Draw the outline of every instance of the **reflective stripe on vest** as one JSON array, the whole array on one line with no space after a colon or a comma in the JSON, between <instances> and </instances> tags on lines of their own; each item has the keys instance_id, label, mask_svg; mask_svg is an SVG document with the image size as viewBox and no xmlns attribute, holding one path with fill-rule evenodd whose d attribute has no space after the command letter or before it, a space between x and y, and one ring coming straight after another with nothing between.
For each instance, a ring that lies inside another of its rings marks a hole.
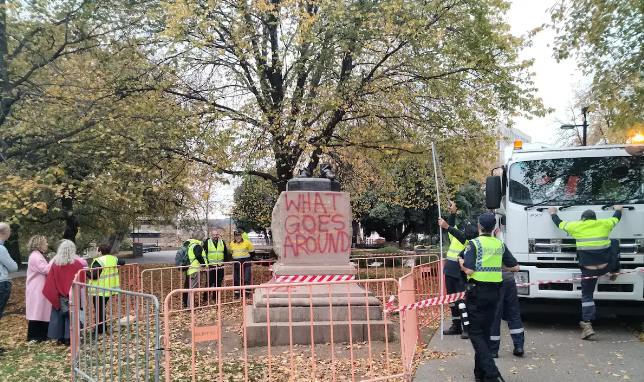
<instances>
[{"instance_id":1,"label":"reflective stripe on vest","mask_svg":"<svg viewBox=\"0 0 644 382\"><path fill-rule=\"evenodd\" d=\"M203 244L198 240L190 239L188 250L188 255L190 264L186 274L189 275L193 274L199 271L200 265L199 261L196 259L196 255L194 253L194 246L199 245ZM202 254L203 256L203 251Z\"/></svg>"},{"instance_id":2,"label":"reflective stripe on vest","mask_svg":"<svg viewBox=\"0 0 644 382\"><path fill-rule=\"evenodd\" d=\"M471 241L474 243L476 250L476 265L473 274L467 278L483 282L502 282L502 259L505 248L503 243L498 239L486 236L481 236Z\"/></svg>"},{"instance_id":3,"label":"reflective stripe on vest","mask_svg":"<svg viewBox=\"0 0 644 382\"><path fill-rule=\"evenodd\" d=\"M101 288L120 289L120 282L118 266L118 258L112 255L104 255L93 260L91 265L92 269L97 261L101 268L99 275L99 278L95 280L89 280L88 284ZM110 296L117 292L94 288L90 291L92 295L101 296Z\"/></svg>"},{"instance_id":4,"label":"reflective stripe on vest","mask_svg":"<svg viewBox=\"0 0 644 382\"><path fill-rule=\"evenodd\" d=\"M220 263L224 261L224 245L223 240L219 239L216 247L213 242L211 238L208 241L208 250L207 259L209 264L213 264Z\"/></svg>"},{"instance_id":5,"label":"reflective stripe on vest","mask_svg":"<svg viewBox=\"0 0 644 382\"><path fill-rule=\"evenodd\" d=\"M245 258L250 256L249 251L246 249L242 249L244 250L233 250L232 252L232 256L235 258Z\"/></svg>"},{"instance_id":6,"label":"reflective stripe on vest","mask_svg":"<svg viewBox=\"0 0 644 382\"><path fill-rule=\"evenodd\" d=\"M458 254L464 250L467 246L468 244L467 240L465 244L463 244L459 241L452 235L448 233L448 236L450 241L450 245L447 254L447 258L448 260L457 261L458 259ZM453 227L457 229L457 226Z\"/></svg>"},{"instance_id":7,"label":"reflective stripe on vest","mask_svg":"<svg viewBox=\"0 0 644 382\"><path fill-rule=\"evenodd\" d=\"M610 242L609 235L618 222L617 218L608 218L610 219L589 220L570 222L564 222L560 223L560 229L566 230L569 234L575 238L577 249L588 251L597 250L604 250L610 247L611 243Z\"/></svg>"}]
</instances>

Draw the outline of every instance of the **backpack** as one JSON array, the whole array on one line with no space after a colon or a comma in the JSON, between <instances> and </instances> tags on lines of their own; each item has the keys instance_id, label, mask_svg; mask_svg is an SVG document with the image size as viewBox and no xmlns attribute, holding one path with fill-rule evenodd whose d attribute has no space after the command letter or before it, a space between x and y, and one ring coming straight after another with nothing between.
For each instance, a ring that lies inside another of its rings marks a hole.
<instances>
[{"instance_id":1,"label":"backpack","mask_svg":"<svg viewBox=\"0 0 644 382\"><path fill-rule=\"evenodd\" d=\"M182 247L176 252L175 259L175 266L188 266L190 263L188 253L188 249L189 241L185 241L187 242L184 242Z\"/></svg>"}]
</instances>

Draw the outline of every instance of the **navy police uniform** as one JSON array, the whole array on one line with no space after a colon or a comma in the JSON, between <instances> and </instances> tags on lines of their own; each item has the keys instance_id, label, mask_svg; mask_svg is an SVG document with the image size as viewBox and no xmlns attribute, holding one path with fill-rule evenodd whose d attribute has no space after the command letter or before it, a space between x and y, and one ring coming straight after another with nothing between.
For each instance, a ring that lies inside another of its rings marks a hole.
<instances>
[{"instance_id":1,"label":"navy police uniform","mask_svg":"<svg viewBox=\"0 0 644 382\"><path fill-rule=\"evenodd\" d=\"M518 265L517 261L501 241L493 237L488 233L484 233L478 238L471 240L464 254L464 268L474 272L467 276L465 302L470 324L469 334L475 353L475 366L474 370L475 380L479 382L504 382L495 364L491 348L490 332L496 315L502 283L502 265L510 268ZM492 232L496 224L495 216L489 212L479 216L479 224L483 232Z\"/></svg>"},{"instance_id":2,"label":"navy police uniform","mask_svg":"<svg viewBox=\"0 0 644 382\"><path fill-rule=\"evenodd\" d=\"M514 274L508 271L504 271L502 276L503 280L499 301L494 322L490 333L491 349L494 358L498 358L501 336L500 337L501 325L502 320L507 321L508 326L514 346L513 354L521 357L524 353L524 327L521 319L519 302Z\"/></svg>"}]
</instances>

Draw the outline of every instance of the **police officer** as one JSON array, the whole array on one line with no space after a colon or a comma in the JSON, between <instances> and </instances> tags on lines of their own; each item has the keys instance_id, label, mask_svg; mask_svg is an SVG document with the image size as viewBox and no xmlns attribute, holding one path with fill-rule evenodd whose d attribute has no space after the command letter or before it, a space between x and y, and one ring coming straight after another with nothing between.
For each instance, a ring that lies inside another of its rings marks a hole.
<instances>
[{"instance_id":1,"label":"police officer","mask_svg":"<svg viewBox=\"0 0 644 382\"><path fill-rule=\"evenodd\" d=\"M463 271L467 276L468 281L465 288L466 307L470 323L469 335L475 352L475 363L474 374L476 382L505 382L501 376L492 356L490 336L492 324L496 314L502 282L502 270L504 266L507 271L519 271L519 265L511 253L501 241L491 236L496 224L496 219L493 213L484 213L479 218L479 237L470 241L464 253L464 259L459 259Z\"/></svg>"},{"instance_id":2,"label":"police officer","mask_svg":"<svg viewBox=\"0 0 644 382\"><path fill-rule=\"evenodd\" d=\"M439 226L448 231L450 243L443 269L445 287L447 294L452 294L464 291L464 286L461 282L459 277L460 269L458 262L458 255L466 246L466 241L463 233L456 229L455 224L457 208L455 204L451 203L449 207L451 212L447 222L441 218L438 221ZM462 325L462 318L458 307L462 300L449 303L452 319L452 324L450 328L444 330L443 335L456 335L460 334L463 339L469 338L467 332L467 327Z\"/></svg>"},{"instance_id":3,"label":"police officer","mask_svg":"<svg viewBox=\"0 0 644 382\"><path fill-rule=\"evenodd\" d=\"M577 256L583 277L601 276L609 272L619 264L619 252L611 249L611 241L608 237L613 229L620 221L623 207L615 204L613 217L606 219L597 219L594 210L587 210L583 212L580 221L572 222L563 221L559 218L555 207L550 207L550 212L555 225L575 238L577 250ZM595 333L591 321L595 319L596 310L593 295L598 279L581 280L582 320L580 324L582 331L581 339L590 339Z\"/></svg>"},{"instance_id":4,"label":"police officer","mask_svg":"<svg viewBox=\"0 0 644 382\"><path fill-rule=\"evenodd\" d=\"M500 338L501 324L502 319L507 321L508 326L514 345L513 355L520 357L524 355L524 327L521 319L519 302L514 274L508 271L503 271L503 281L498 305L495 318L490 335L492 353L494 358L498 358L501 336Z\"/></svg>"},{"instance_id":5,"label":"police officer","mask_svg":"<svg viewBox=\"0 0 644 382\"><path fill-rule=\"evenodd\" d=\"M450 242L450 246L447 253L446 260L443 270L445 277L445 286L447 294L451 294L464 291L464 285L461 280L460 275L461 270L458 261L459 254L466 248L468 240L478 236L478 231L473 225L467 226L463 232L453 225L455 225L456 215L457 209L455 204L451 203L449 208L451 213L447 222L441 218L438 221L439 226L448 231ZM469 339L468 330L469 323L465 309L465 305L463 300L458 300L449 304L451 310L452 322L452 326L444 331L444 335L456 335L460 334L463 339ZM472 237L468 237L467 232L469 231ZM472 230L476 231L472 236Z\"/></svg>"}]
</instances>

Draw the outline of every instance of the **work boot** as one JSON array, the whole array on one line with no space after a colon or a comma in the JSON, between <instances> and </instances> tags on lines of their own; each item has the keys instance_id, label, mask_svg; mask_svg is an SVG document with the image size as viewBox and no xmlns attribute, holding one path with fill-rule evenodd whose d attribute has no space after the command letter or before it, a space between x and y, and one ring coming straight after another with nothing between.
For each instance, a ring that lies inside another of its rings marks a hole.
<instances>
[{"instance_id":1,"label":"work boot","mask_svg":"<svg viewBox=\"0 0 644 382\"><path fill-rule=\"evenodd\" d=\"M446 335L457 335L462 333L462 329L460 324L458 324L458 325L453 322L451 327L443 331L443 334Z\"/></svg>"},{"instance_id":2,"label":"work boot","mask_svg":"<svg viewBox=\"0 0 644 382\"><path fill-rule=\"evenodd\" d=\"M513 355L518 357L522 357L524 355L524 351L523 347L515 347L513 351Z\"/></svg>"},{"instance_id":3,"label":"work boot","mask_svg":"<svg viewBox=\"0 0 644 382\"><path fill-rule=\"evenodd\" d=\"M585 340L589 339L593 336L595 335L591 322L585 322L583 321L579 323L582 330L582 333L581 338Z\"/></svg>"},{"instance_id":4,"label":"work boot","mask_svg":"<svg viewBox=\"0 0 644 382\"><path fill-rule=\"evenodd\" d=\"M464 339L469 339L468 329L467 326L464 326L462 329L461 338Z\"/></svg>"}]
</instances>

